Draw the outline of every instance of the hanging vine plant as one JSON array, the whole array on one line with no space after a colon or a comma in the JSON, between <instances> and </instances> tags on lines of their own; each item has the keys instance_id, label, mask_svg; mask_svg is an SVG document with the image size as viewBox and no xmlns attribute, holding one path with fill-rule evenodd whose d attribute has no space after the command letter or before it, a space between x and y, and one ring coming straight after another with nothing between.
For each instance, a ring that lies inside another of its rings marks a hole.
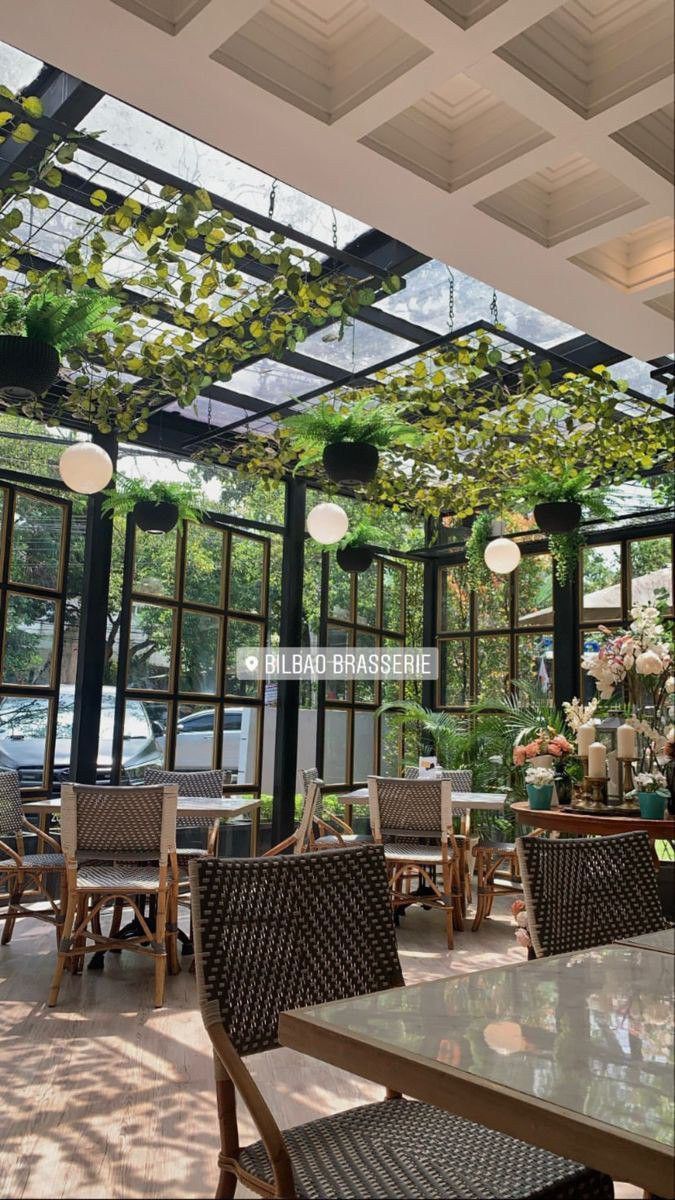
<instances>
[{"instance_id":1,"label":"hanging vine plant","mask_svg":"<svg viewBox=\"0 0 675 1200\"><path fill-rule=\"evenodd\" d=\"M0 192L0 265L10 272L25 269L26 287L10 289L27 303L44 285L44 275L31 264L32 228L63 183L66 169L74 176L79 195L88 194L91 216L84 212L75 237L59 250L59 265L49 272L49 288L60 297L86 289L111 298L119 306L114 327L89 338L85 349L70 345L64 355L66 394L53 408L34 400L20 405L24 415L57 422L65 415L93 421L101 432L116 430L132 440L145 431L153 407L169 399L189 408L208 384L229 379L237 366L259 357L278 358L331 320L341 328L381 292L392 293L402 285L399 279L356 278L337 272L328 273L320 257L278 233L267 234L234 218L201 187L185 193L168 184L142 202L136 185L125 195L90 184L92 153L91 136L80 130L72 134L52 133L38 97L17 98L7 87L2 89L6 111L0 114L1 138L23 143L37 139L43 153L35 169L14 172ZM87 136L87 164L80 163L79 143ZM0 292L11 287L6 277L0 275ZM91 409L92 378L95 382L95 404ZM101 169L107 165L101 151Z\"/></svg>"},{"instance_id":2,"label":"hanging vine plant","mask_svg":"<svg viewBox=\"0 0 675 1200\"><path fill-rule=\"evenodd\" d=\"M466 546L467 578L468 586L474 590L478 590L490 582L491 574L485 563L484 556L485 550L490 540L493 521L492 514L488 511L476 514Z\"/></svg>"}]
</instances>

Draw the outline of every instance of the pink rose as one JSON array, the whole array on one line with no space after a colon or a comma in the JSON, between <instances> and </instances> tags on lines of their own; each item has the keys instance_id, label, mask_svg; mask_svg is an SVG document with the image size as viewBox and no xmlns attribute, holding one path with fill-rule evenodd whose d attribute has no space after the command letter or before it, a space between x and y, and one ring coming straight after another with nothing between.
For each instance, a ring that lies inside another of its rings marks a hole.
<instances>
[{"instance_id":1,"label":"pink rose","mask_svg":"<svg viewBox=\"0 0 675 1200\"><path fill-rule=\"evenodd\" d=\"M521 746L514 747L513 756L513 761L516 766L523 766L526 759L526 752L525 747Z\"/></svg>"},{"instance_id":2,"label":"pink rose","mask_svg":"<svg viewBox=\"0 0 675 1200\"><path fill-rule=\"evenodd\" d=\"M516 941L522 946L526 948L530 948L532 944L528 932L523 928L517 928L515 933Z\"/></svg>"},{"instance_id":3,"label":"pink rose","mask_svg":"<svg viewBox=\"0 0 675 1200\"><path fill-rule=\"evenodd\" d=\"M524 910L526 906L524 901L521 899L515 899L511 906L511 911L514 916L519 912Z\"/></svg>"}]
</instances>

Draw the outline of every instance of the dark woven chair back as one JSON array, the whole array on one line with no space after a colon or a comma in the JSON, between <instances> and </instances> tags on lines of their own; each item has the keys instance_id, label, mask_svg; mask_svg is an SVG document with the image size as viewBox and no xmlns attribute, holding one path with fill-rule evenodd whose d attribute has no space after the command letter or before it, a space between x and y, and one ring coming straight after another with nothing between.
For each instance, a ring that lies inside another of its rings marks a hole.
<instances>
[{"instance_id":1,"label":"dark woven chair back","mask_svg":"<svg viewBox=\"0 0 675 1200\"><path fill-rule=\"evenodd\" d=\"M467 769L441 769L441 779L450 781L453 792L471 792L473 787L473 774L471 770ZM407 767L404 772L405 779L419 779L420 775L419 768L415 767Z\"/></svg>"},{"instance_id":2,"label":"dark woven chair back","mask_svg":"<svg viewBox=\"0 0 675 1200\"><path fill-rule=\"evenodd\" d=\"M315 798L314 811L317 817L322 817L322 790L323 781L320 777L318 768L314 767L315 768L301 769L302 784L304 801L307 802L309 795L311 785L315 784L319 785L318 793Z\"/></svg>"},{"instance_id":3,"label":"dark woven chair back","mask_svg":"<svg viewBox=\"0 0 675 1200\"><path fill-rule=\"evenodd\" d=\"M371 827L376 840L385 837L445 837L452 818L451 783L445 780L411 779L370 776L368 780Z\"/></svg>"},{"instance_id":4,"label":"dark woven chair back","mask_svg":"<svg viewBox=\"0 0 675 1200\"><path fill-rule=\"evenodd\" d=\"M203 858L189 864L199 1000L206 1027L222 1022L236 1050L243 1055L277 1047L277 1021L282 1011L380 990L403 983L393 927L382 847L369 846L272 858L219 860Z\"/></svg>"},{"instance_id":5,"label":"dark woven chair back","mask_svg":"<svg viewBox=\"0 0 675 1200\"><path fill-rule=\"evenodd\" d=\"M0 837L14 836L21 830L23 818L19 776L18 772L11 770L0 770Z\"/></svg>"},{"instance_id":6,"label":"dark woven chair back","mask_svg":"<svg viewBox=\"0 0 675 1200\"><path fill-rule=\"evenodd\" d=\"M577 951L668 927L660 899L648 836L643 831L589 839L549 840L534 836L519 838L516 842L532 944L537 957Z\"/></svg>"},{"instance_id":7,"label":"dark woven chair back","mask_svg":"<svg viewBox=\"0 0 675 1200\"><path fill-rule=\"evenodd\" d=\"M208 797L221 798L224 790L224 772L218 769L198 771L171 771L151 765L144 770L144 783L151 785L176 785L180 796ZM179 828L210 828L213 824L213 818L190 814L180 813L177 819Z\"/></svg>"},{"instance_id":8,"label":"dark woven chair back","mask_svg":"<svg viewBox=\"0 0 675 1200\"><path fill-rule=\"evenodd\" d=\"M138 855L147 852L149 858L165 862L170 849L175 849L177 791L175 787L153 786L127 787L101 787L94 785L64 784L62 790L61 824L63 849L66 856L73 857L83 852Z\"/></svg>"}]
</instances>

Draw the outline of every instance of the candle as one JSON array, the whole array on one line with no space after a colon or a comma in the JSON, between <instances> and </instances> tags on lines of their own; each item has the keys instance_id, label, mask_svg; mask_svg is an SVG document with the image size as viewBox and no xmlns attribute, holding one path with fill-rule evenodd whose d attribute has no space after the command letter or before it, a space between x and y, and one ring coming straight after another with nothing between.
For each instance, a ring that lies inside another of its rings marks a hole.
<instances>
[{"instance_id":1,"label":"candle","mask_svg":"<svg viewBox=\"0 0 675 1200\"><path fill-rule=\"evenodd\" d=\"M577 731L577 741L578 755L581 757L588 757L589 746L595 741L595 726L591 723L587 723L580 726Z\"/></svg>"},{"instance_id":2,"label":"candle","mask_svg":"<svg viewBox=\"0 0 675 1200\"><path fill-rule=\"evenodd\" d=\"M589 747L588 752L588 772L589 778L596 779L605 779L607 774L606 769L606 749L603 743L597 742L592 742Z\"/></svg>"},{"instance_id":3,"label":"candle","mask_svg":"<svg viewBox=\"0 0 675 1200\"><path fill-rule=\"evenodd\" d=\"M625 723L617 728L617 753L619 758L633 760L637 758L637 745L636 730L630 725Z\"/></svg>"}]
</instances>

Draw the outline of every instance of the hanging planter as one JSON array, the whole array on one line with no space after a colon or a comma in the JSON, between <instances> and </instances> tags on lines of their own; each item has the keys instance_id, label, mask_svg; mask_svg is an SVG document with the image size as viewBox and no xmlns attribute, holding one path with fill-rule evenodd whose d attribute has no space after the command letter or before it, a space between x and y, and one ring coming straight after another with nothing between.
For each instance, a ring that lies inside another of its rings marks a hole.
<instances>
[{"instance_id":1,"label":"hanging planter","mask_svg":"<svg viewBox=\"0 0 675 1200\"><path fill-rule=\"evenodd\" d=\"M141 530L153 533L166 533L173 529L177 523L179 515L179 509L176 503L169 501L162 501L140 500L135 505L133 510L136 523Z\"/></svg>"},{"instance_id":2,"label":"hanging planter","mask_svg":"<svg viewBox=\"0 0 675 1200\"><path fill-rule=\"evenodd\" d=\"M581 505L575 501L551 501L535 504L533 511L534 518L539 529L547 534L568 533L577 528L581 520L582 510Z\"/></svg>"},{"instance_id":3,"label":"hanging planter","mask_svg":"<svg viewBox=\"0 0 675 1200\"><path fill-rule=\"evenodd\" d=\"M307 468L322 463L330 480L341 485L362 485L370 483L375 477L378 469L379 451L415 445L421 441L421 432L401 416L401 405L383 403L371 395L366 395L339 408L325 400L302 412L295 413L283 421L282 428L290 437L290 445L298 454L297 468Z\"/></svg>"},{"instance_id":4,"label":"hanging planter","mask_svg":"<svg viewBox=\"0 0 675 1200\"><path fill-rule=\"evenodd\" d=\"M366 484L372 481L375 477L379 463L379 454L376 446L366 442L344 442L332 442L324 447L322 458L323 464L329 479L336 483L350 485Z\"/></svg>"},{"instance_id":5,"label":"hanging planter","mask_svg":"<svg viewBox=\"0 0 675 1200\"><path fill-rule=\"evenodd\" d=\"M117 476L116 490L106 492L101 511L123 519L132 512L137 525L142 531L155 534L169 533L177 524L182 535L186 520L200 521L203 512L202 499L200 491L190 484L175 483L159 481L147 485L139 481Z\"/></svg>"},{"instance_id":6,"label":"hanging planter","mask_svg":"<svg viewBox=\"0 0 675 1200\"><path fill-rule=\"evenodd\" d=\"M0 299L0 396L7 400L26 401L42 395L56 380L60 367L60 352L79 348L91 334L103 332L115 326L109 312L116 302L108 296L87 287L75 292L57 293L45 288L28 296L13 291Z\"/></svg>"},{"instance_id":7,"label":"hanging planter","mask_svg":"<svg viewBox=\"0 0 675 1200\"><path fill-rule=\"evenodd\" d=\"M43 394L57 378L60 367L60 358L56 349L49 343L25 336L4 335L0 337L0 395L3 399L20 402L33 399Z\"/></svg>"},{"instance_id":8,"label":"hanging planter","mask_svg":"<svg viewBox=\"0 0 675 1200\"><path fill-rule=\"evenodd\" d=\"M365 571L372 565L374 558L374 551L370 548L366 546L346 546L338 549L336 553L337 562L344 571L358 573Z\"/></svg>"}]
</instances>

